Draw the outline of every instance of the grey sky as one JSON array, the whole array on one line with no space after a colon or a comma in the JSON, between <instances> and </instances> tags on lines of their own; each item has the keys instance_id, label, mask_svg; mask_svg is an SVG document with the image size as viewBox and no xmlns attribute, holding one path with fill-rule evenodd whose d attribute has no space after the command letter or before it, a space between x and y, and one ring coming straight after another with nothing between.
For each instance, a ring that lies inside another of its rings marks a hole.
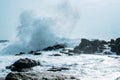
<instances>
[{"instance_id":1,"label":"grey sky","mask_svg":"<svg viewBox=\"0 0 120 80\"><path fill-rule=\"evenodd\" d=\"M77 9L80 15L80 19L76 25L76 26L69 28L74 28L74 31L72 31L72 35L66 34L65 37L79 38L83 37L90 38L95 38L106 39L115 38L120 36L120 30L119 32L120 26L120 0L70 0L72 6ZM0 0L0 39L11 39L15 37L16 33L16 27L18 26L19 22L19 16L23 11L28 10L32 10L38 12L39 15L40 9L47 8L45 5L49 5L49 3L54 4L59 3L58 0L22 0ZM63 36L66 31L62 31L64 32L61 32L61 36L62 34ZM71 32L68 31L68 33L71 33Z\"/></svg>"}]
</instances>

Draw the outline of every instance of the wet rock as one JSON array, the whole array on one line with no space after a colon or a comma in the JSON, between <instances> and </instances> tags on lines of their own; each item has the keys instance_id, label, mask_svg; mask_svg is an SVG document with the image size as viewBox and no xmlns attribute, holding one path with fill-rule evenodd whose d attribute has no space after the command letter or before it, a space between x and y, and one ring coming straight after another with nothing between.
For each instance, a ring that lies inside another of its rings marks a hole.
<instances>
[{"instance_id":1,"label":"wet rock","mask_svg":"<svg viewBox=\"0 0 120 80\"><path fill-rule=\"evenodd\" d=\"M53 72L65 70L70 70L70 68L64 67L53 67L51 68L47 71L52 71Z\"/></svg>"},{"instance_id":2,"label":"wet rock","mask_svg":"<svg viewBox=\"0 0 120 80\"><path fill-rule=\"evenodd\" d=\"M74 48L73 52L76 53L83 53L92 54L96 52L102 52L104 49L104 45L108 43L107 42L102 40L103 41L97 40L93 40L91 41L87 39L81 39L81 43L77 46Z\"/></svg>"},{"instance_id":3,"label":"wet rock","mask_svg":"<svg viewBox=\"0 0 120 80\"><path fill-rule=\"evenodd\" d=\"M5 80L37 80L37 75L36 74L32 74L28 73L30 74L24 73L18 73L12 72L7 75Z\"/></svg>"},{"instance_id":4,"label":"wet rock","mask_svg":"<svg viewBox=\"0 0 120 80\"><path fill-rule=\"evenodd\" d=\"M20 59L18 60L10 66L6 67L6 68L11 70L12 71L16 71L21 72L22 70L22 72L30 70L32 67L40 65L40 63L41 62L30 59L26 58L24 59Z\"/></svg>"},{"instance_id":5,"label":"wet rock","mask_svg":"<svg viewBox=\"0 0 120 80\"><path fill-rule=\"evenodd\" d=\"M41 55L43 53L37 52L35 52L34 55Z\"/></svg>"},{"instance_id":6,"label":"wet rock","mask_svg":"<svg viewBox=\"0 0 120 80\"><path fill-rule=\"evenodd\" d=\"M50 51L60 49L62 49L66 47L66 45L62 44L56 44L58 45L50 46L49 47L42 49L45 51Z\"/></svg>"},{"instance_id":7,"label":"wet rock","mask_svg":"<svg viewBox=\"0 0 120 80\"><path fill-rule=\"evenodd\" d=\"M116 52L117 55L120 55L120 38L115 39L117 40L111 40L110 44L111 50L112 52Z\"/></svg>"},{"instance_id":8,"label":"wet rock","mask_svg":"<svg viewBox=\"0 0 120 80\"><path fill-rule=\"evenodd\" d=\"M34 54L36 52L31 50L32 51L28 52L28 54Z\"/></svg>"},{"instance_id":9,"label":"wet rock","mask_svg":"<svg viewBox=\"0 0 120 80\"><path fill-rule=\"evenodd\" d=\"M31 51L29 52L28 53L28 54L37 55L41 55L42 53L38 51Z\"/></svg>"},{"instance_id":10,"label":"wet rock","mask_svg":"<svg viewBox=\"0 0 120 80\"><path fill-rule=\"evenodd\" d=\"M31 72L27 73L16 72L12 72L7 75L5 80L81 80L79 79L74 76L68 75L64 75L56 73L46 73L48 72L42 73L35 73Z\"/></svg>"}]
</instances>

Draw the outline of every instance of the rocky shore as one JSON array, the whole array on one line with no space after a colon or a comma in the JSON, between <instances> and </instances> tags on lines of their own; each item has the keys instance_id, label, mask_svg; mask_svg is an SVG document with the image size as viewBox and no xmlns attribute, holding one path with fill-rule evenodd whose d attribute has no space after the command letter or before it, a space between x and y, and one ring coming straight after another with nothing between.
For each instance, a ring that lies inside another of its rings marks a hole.
<instances>
[{"instance_id":1,"label":"rocky shore","mask_svg":"<svg viewBox=\"0 0 120 80\"><path fill-rule=\"evenodd\" d=\"M81 80L75 77L76 76L66 75L60 74L56 71L66 70L70 70L67 68L62 68L64 67L60 68L52 68L49 70L45 72L40 72L42 73L38 72L33 72L32 69L34 66L40 66L40 62L38 61L37 61L30 59L26 58L24 59L20 59L15 62L11 65L6 67L6 68L11 70L13 72L11 72L7 75L5 79L3 78L0 79L1 80Z\"/></svg>"},{"instance_id":2,"label":"rocky shore","mask_svg":"<svg viewBox=\"0 0 120 80\"><path fill-rule=\"evenodd\" d=\"M109 41L99 40L95 40L81 39L81 41L79 45L72 49L68 49L66 45L62 44L58 44L51 46L47 46L49 47L42 49L44 50L38 50L34 51L32 50L26 53L27 52L21 52L15 55L16 56L27 55L25 54L29 55L32 55L39 56L46 53L42 53L42 51L46 52L51 51L57 51L60 53L54 53L47 55L50 57L62 57L64 55L71 56L83 54L94 54L98 53L97 54L101 53L105 55L110 55L114 53L118 55L120 55L120 38L118 38L114 40L112 39ZM60 66L62 67L58 66L52 66L52 67L48 69L43 72L34 72L33 69L34 67L39 66L44 66L41 63L41 61L27 58L20 58L20 59L16 61L12 64L8 66L6 66L6 69L8 69L12 71L9 73L8 74L5 78L0 78L0 80L81 80L75 76L71 75L60 74L59 72L63 71L70 70L70 66L68 67ZM120 78L118 78L120 77L116 78L116 80L119 80ZM103 59L102 61L104 61Z\"/></svg>"}]
</instances>

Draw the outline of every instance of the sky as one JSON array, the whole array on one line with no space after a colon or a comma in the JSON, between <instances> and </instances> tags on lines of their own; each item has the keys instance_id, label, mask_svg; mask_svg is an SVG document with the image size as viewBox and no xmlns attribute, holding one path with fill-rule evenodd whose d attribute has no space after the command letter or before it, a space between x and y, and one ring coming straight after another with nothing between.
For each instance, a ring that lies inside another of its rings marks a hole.
<instances>
[{"instance_id":1,"label":"sky","mask_svg":"<svg viewBox=\"0 0 120 80\"><path fill-rule=\"evenodd\" d=\"M108 39L120 37L120 0L63 0L61 1L66 1L70 3L72 7L72 8L76 10L80 16L80 19L77 19L77 22L72 25L71 27L61 28L62 29L57 32L63 37L74 38L88 38L93 39L91 38ZM0 39L14 39L16 35L16 28L18 27L19 23L19 17L22 12L27 11L33 11L37 13L38 14L45 10L49 10L50 9L46 9L51 6L56 5L61 2L60 1L60 0L22 0L0 0ZM71 30L68 30L68 28L71 28ZM71 23L72 19L71 21L68 23ZM71 11L70 13L67 14L71 14ZM47 14L46 12L45 14Z\"/></svg>"}]
</instances>

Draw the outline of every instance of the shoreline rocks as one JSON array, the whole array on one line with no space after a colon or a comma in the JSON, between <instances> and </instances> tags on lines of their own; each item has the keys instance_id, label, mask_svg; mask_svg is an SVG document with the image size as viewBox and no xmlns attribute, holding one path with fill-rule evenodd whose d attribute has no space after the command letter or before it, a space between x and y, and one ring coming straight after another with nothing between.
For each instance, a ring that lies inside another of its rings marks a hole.
<instances>
[{"instance_id":1,"label":"shoreline rocks","mask_svg":"<svg viewBox=\"0 0 120 80\"><path fill-rule=\"evenodd\" d=\"M112 52L114 52L118 55L120 55L120 38L115 39L117 40L111 39L111 41L97 40L98 39L95 40L81 39L81 41L79 45L74 48L73 52L76 53L81 53L90 54L99 53L103 53L104 52L104 54L112 54ZM103 51L107 49L108 49L109 46L109 52L105 52Z\"/></svg>"},{"instance_id":2,"label":"shoreline rocks","mask_svg":"<svg viewBox=\"0 0 120 80\"><path fill-rule=\"evenodd\" d=\"M20 59L16 61L16 62L11 65L6 67L6 68L11 70L12 71L24 72L30 70L32 67L40 65L40 63L41 62L37 61L27 58L23 59Z\"/></svg>"},{"instance_id":3,"label":"shoreline rocks","mask_svg":"<svg viewBox=\"0 0 120 80\"><path fill-rule=\"evenodd\" d=\"M77 46L75 47L73 52L76 53L86 53L87 54L88 53L89 54L97 52L101 52L105 49L104 45L108 43L106 41L94 40L91 41L87 39L81 39L81 43Z\"/></svg>"},{"instance_id":4,"label":"shoreline rocks","mask_svg":"<svg viewBox=\"0 0 120 80\"><path fill-rule=\"evenodd\" d=\"M39 71L39 73L31 72L24 73L20 72L12 72L7 75L5 80L81 80L79 79L74 76L68 75L64 75L57 73L43 72L40 73Z\"/></svg>"}]
</instances>

